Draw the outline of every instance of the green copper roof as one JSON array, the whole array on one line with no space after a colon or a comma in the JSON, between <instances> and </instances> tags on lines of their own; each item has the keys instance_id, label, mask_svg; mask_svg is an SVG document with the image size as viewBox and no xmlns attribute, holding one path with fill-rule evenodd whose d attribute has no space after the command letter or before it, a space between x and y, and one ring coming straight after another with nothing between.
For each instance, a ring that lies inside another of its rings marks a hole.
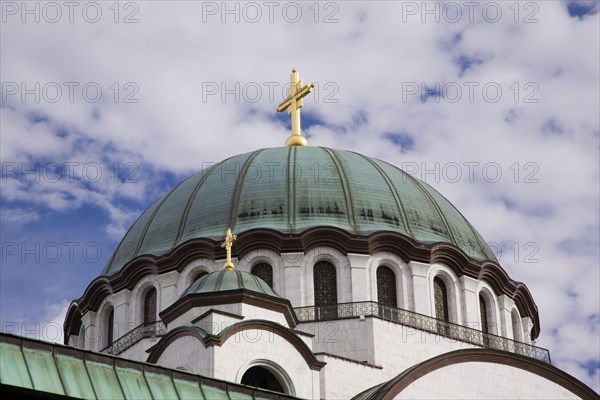
<instances>
[{"instance_id":1,"label":"green copper roof","mask_svg":"<svg viewBox=\"0 0 600 400\"><path fill-rule=\"evenodd\" d=\"M251 291L276 297L280 297L266 282L258 277L246 272L235 270L221 270L205 275L196 281L180 296L183 297L191 293L209 293L232 290L245 289Z\"/></svg>"},{"instance_id":2,"label":"green copper roof","mask_svg":"<svg viewBox=\"0 0 600 400\"><path fill-rule=\"evenodd\" d=\"M33 398L131 399L222 399L226 400L279 399L291 399L295 397L196 375L189 373L140 362L133 361L74 348L7 334L0 333L0 392L8 395L3 398Z\"/></svg>"},{"instance_id":3,"label":"green copper roof","mask_svg":"<svg viewBox=\"0 0 600 400\"><path fill-rule=\"evenodd\" d=\"M314 226L330 226L340 228L354 234L365 235L378 231L396 231L424 244L441 242L453 244L476 260L495 260L494 255L479 234L451 203L430 186L388 163L351 152L319 147L283 147L264 149L231 157L190 177L149 207L128 231L103 273L110 276L136 256L147 254L160 255L193 238L206 238L221 240L230 226L236 235L254 228L269 228L285 233L299 233Z\"/></svg>"}]
</instances>

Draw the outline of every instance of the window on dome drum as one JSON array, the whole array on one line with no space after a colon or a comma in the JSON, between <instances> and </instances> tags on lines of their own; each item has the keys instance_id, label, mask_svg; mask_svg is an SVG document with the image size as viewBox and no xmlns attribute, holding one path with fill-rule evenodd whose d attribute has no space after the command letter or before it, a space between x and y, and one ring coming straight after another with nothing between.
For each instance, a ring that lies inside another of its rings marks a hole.
<instances>
[{"instance_id":1,"label":"window on dome drum","mask_svg":"<svg viewBox=\"0 0 600 400\"><path fill-rule=\"evenodd\" d=\"M481 326L481 331L485 334L489 333L489 323L487 309L487 305L485 299L480 293L479 296L480 320ZM483 342L484 346L489 346L489 338L487 335L483 335Z\"/></svg>"},{"instance_id":2,"label":"window on dome drum","mask_svg":"<svg viewBox=\"0 0 600 400\"><path fill-rule=\"evenodd\" d=\"M449 322L449 316L448 301L446 285L444 283L438 276L434 280L434 290L435 312L435 317L439 320L445 322ZM439 333L445 334L449 334L449 326L446 324L438 323L437 329Z\"/></svg>"},{"instance_id":3,"label":"window on dome drum","mask_svg":"<svg viewBox=\"0 0 600 400\"><path fill-rule=\"evenodd\" d=\"M314 286L314 301L320 319L333 318L337 318L337 308L332 306L337 305L337 290L336 269L331 263L324 261L315 263L313 272Z\"/></svg>"},{"instance_id":4,"label":"window on dome drum","mask_svg":"<svg viewBox=\"0 0 600 400\"><path fill-rule=\"evenodd\" d=\"M256 276L260 278L266 282L273 289L273 270L271 265L267 263L260 263L253 266L251 270L251 274Z\"/></svg>"},{"instance_id":5,"label":"window on dome drum","mask_svg":"<svg viewBox=\"0 0 600 400\"><path fill-rule=\"evenodd\" d=\"M487 307L486 302L484 298L480 293L479 296L479 300L480 316L481 328L482 332L487 333L489 333L489 324L487 312Z\"/></svg>"},{"instance_id":6,"label":"window on dome drum","mask_svg":"<svg viewBox=\"0 0 600 400\"><path fill-rule=\"evenodd\" d=\"M511 314L511 318L513 335L513 339L516 341L522 342L523 340L523 334L519 317L516 311L514 309Z\"/></svg>"},{"instance_id":7,"label":"window on dome drum","mask_svg":"<svg viewBox=\"0 0 600 400\"><path fill-rule=\"evenodd\" d=\"M384 266L379 266L376 273L377 277L377 285L378 303L388 306L393 307L397 307L396 277L394 271L388 267Z\"/></svg>"},{"instance_id":8,"label":"window on dome drum","mask_svg":"<svg viewBox=\"0 0 600 400\"><path fill-rule=\"evenodd\" d=\"M106 330L106 346L109 346L113 344L114 338L114 308L111 307L110 311L108 313L106 323L107 325Z\"/></svg>"},{"instance_id":9,"label":"window on dome drum","mask_svg":"<svg viewBox=\"0 0 600 400\"><path fill-rule=\"evenodd\" d=\"M254 366L247 370L244 374L241 380L241 384L269 390L282 393L285 393L284 389L280 382L277 378L272 372L265 368L261 366Z\"/></svg>"},{"instance_id":10,"label":"window on dome drum","mask_svg":"<svg viewBox=\"0 0 600 400\"><path fill-rule=\"evenodd\" d=\"M153 287L149 290L148 290L144 297L143 312L143 322L148 323L155 322L157 318L157 290Z\"/></svg>"},{"instance_id":11,"label":"window on dome drum","mask_svg":"<svg viewBox=\"0 0 600 400\"><path fill-rule=\"evenodd\" d=\"M193 283L197 281L204 276L208 274L209 273L205 271L201 271L195 276L194 277L191 283Z\"/></svg>"}]
</instances>

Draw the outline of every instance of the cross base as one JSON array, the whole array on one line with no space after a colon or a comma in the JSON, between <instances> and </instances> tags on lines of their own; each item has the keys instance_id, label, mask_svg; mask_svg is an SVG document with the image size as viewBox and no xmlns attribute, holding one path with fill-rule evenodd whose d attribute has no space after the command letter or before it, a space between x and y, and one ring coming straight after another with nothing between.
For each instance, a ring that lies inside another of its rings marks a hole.
<instances>
[{"instance_id":1,"label":"cross base","mask_svg":"<svg viewBox=\"0 0 600 400\"><path fill-rule=\"evenodd\" d=\"M308 146L308 142L306 138L304 136L298 135L291 135L286 141L285 145L289 147L292 146Z\"/></svg>"},{"instance_id":2,"label":"cross base","mask_svg":"<svg viewBox=\"0 0 600 400\"><path fill-rule=\"evenodd\" d=\"M227 261L224 265L224 269L227 270L234 270L234 265L231 261Z\"/></svg>"}]
</instances>

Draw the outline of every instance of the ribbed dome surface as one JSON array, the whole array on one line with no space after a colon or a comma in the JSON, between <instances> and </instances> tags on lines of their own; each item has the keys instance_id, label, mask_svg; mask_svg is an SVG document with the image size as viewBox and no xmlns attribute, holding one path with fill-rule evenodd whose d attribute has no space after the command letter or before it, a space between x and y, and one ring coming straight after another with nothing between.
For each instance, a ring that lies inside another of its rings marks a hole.
<instances>
[{"instance_id":1,"label":"ribbed dome surface","mask_svg":"<svg viewBox=\"0 0 600 400\"><path fill-rule=\"evenodd\" d=\"M352 152L319 147L282 147L265 149L235 156L213 165L187 179L148 208L130 228L102 274L110 275L120 270L127 262L140 255L147 254L160 255L191 239L204 237L222 241L228 226L237 234L256 228L269 228L285 233L295 234L315 226L331 226L340 228L354 234L365 235L378 231L394 231L426 244L441 242L453 244L476 260L495 260L494 255L479 234L451 203L430 186L388 163Z\"/></svg>"},{"instance_id":2,"label":"ribbed dome surface","mask_svg":"<svg viewBox=\"0 0 600 400\"><path fill-rule=\"evenodd\" d=\"M258 277L246 272L235 270L221 270L205 275L193 283L181 296L182 298L192 293L210 293L233 290L243 289L276 297L280 297L266 282Z\"/></svg>"}]
</instances>

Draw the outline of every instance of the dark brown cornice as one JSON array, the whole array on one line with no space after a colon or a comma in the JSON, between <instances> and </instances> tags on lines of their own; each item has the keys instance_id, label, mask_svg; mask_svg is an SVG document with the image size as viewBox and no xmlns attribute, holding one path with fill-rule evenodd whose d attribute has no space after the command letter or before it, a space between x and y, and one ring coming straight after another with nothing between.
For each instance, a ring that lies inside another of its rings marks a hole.
<instances>
[{"instance_id":1,"label":"dark brown cornice","mask_svg":"<svg viewBox=\"0 0 600 400\"><path fill-rule=\"evenodd\" d=\"M303 357L310 368L318 371L324 367L326 363L317 359L306 343L295 334L292 330L274 322L266 320L250 320L240 322L229 327L222 331L219 336L221 338L219 346L226 342L231 337L238 333L248 330L254 329L270 331L282 337L296 348L296 349Z\"/></svg>"},{"instance_id":2,"label":"dark brown cornice","mask_svg":"<svg viewBox=\"0 0 600 400\"><path fill-rule=\"evenodd\" d=\"M190 322L194 324L199 321L200 321L206 317L211 314L217 314L229 317L240 320L242 320L246 317L240 315L227 312L216 309L210 309L204 313Z\"/></svg>"},{"instance_id":3,"label":"dark brown cornice","mask_svg":"<svg viewBox=\"0 0 600 400\"><path fill-rule=\"evenodd\" d=\"M529 291L524 285L511 279L496 261L479 261L471 258L458 248L447 243L421 244L406 236L392 231L383 231L360 235L351 234L341 229L333 227L315 227L297 234L287 234L269 229L254 229L240 233L233 249L233 257L241 258L253 250L266 249L279 253L294 252L305 252L320 246L335 248L342 253L368 254L383 251L395 254L406 262L413 261L428 263L440 262L446 264L459 276L465 275L489 283L498 295L505 295L514 300L522 316L529 316L533 322L532 338L539 336L540 326L537 308ZM220 242L208 239L191 239L165 254L140 256L125 264L119 272L110 276L100 276L90 284L81 298L76 301L79 311L83 314L90 310L96 311L104 298L108 295L124 289L132 290L136 283L144 276L151 274L161 274L173 271L181 271L191 261L199 258L218 259L225 259L225 250L220 247ZM72 332L71 326L65 326L65 332ZM75 316L67 316L73 320Z\"/></svg>"},{"instance_id":4,"label":"dark brown cornice","mask_svg":"<svg viewBox=\"0 0 600 400\"><path fill-rule=\"evenodd\" d=\"M371 364L366 361L360 361L346 357L340 356L335 354L324 352L317 352L319 353L315 353L314 352L315 356L322 355L329 357L338 359L368 367L381 370L383 369L383 367L378 365Z\"/></svg>"},{"instance_id":5,"label":"dark brown cornice","mask_svg":"<svg viewBox=\"0 0 600 400\"><path fill-rule=\"evenodd\" d=\"M582 399L600 399L598 395L589 387L574 377L547 363L531 358L507 352L487 349L462 349L440 355L420 363L408 369L396 377L389 381L367 390L356 396L355 399L383 400L393 399L405 389L422 377L436 370L452 365L473 362L491 363L504 365L530 372L555 383Z\"/></svg>"},{"instance_id":6,"label":"dark brown cornice","mask_svg":"<svg viewBox=\"0 0 600 400\"><path fill-rule=\"evenodd\" d=\"M210 346L216 346L221 347L228 339L237 334L247 330L256 329L271 332L280 336L293 346L305 360L310 369L318 371L324 367L326 363L317 359L305 342L296 335L292 330L274 322L265 320L249 320L239 322L228 327L216 335L209 334L197 327L185 326L179 327L174 329L161 338L159 342L154 346L147 350L148 354L147 362L152 363L156 363L164 352L172 342L182 337L191 336L199 340L206 348Z\"/></svg>"},{"instance_id":7,"label":"dark brown cornice","mask_svg":"<svg viewBox=\"0 0 600 400\"><path fill-rule=\"evenodd\" d=\"M63 340L65 345L68 345L68 338L72 335L78 335L82 324L82 314L76 302L72 301L70 305L67 312L63 326Z\"/></svg>"},{"instance_id":8,"label":"dark brown cornice","mask_svg":"<svg viewBox=\"0 0 600 400\"><path fill-rule=\"evenodd\" d=\"M196 307L240 303L247 304L282 313L286 319L288 325L292 328L296 327L299 322L289 300L282 298L275 297L245 289L236 289L227 291L200 293L191 293L180 299L159 313L161 320L167 325L184 313Z\"/></svg>"}]
</instances>

